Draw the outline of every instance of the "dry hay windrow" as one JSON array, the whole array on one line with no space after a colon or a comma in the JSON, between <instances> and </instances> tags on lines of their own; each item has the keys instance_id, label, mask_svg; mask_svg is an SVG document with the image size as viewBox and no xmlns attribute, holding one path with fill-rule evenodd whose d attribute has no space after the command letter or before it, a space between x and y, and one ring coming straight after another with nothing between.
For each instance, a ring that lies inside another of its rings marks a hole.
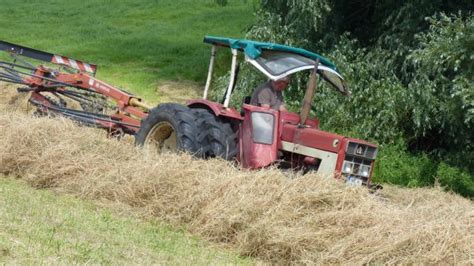
<instances>
[{"instance_id":1,"label":"dry hay windrow","mask_svg":"<svg viewBox=\"0 0 474 266\"><path fill-rule=\"evenodd\" d=\"M193 159L187 155L157 155L135 148L131 145L107 138L102 131L80 127L65 119L32 118L23 114L2 112L0 116L0 173L25 179L35 187L46 188L80 197L127 207L135 213L166 221L179 227L183 226L191 232L211 241L231 247L243 255L253 256L273 263L313 263L350 264L379 263L474 263L474 203L456 195L443 192L439 189L404 189L388 186L378 195L369 194L365 188L355 188L310 174L302 177L290 179L276 169L253 171L240 170L226 162L218 160L205 161Z\"/></svg>"},{"instance_id":2,"label":"dry hay windrow","mask_svg":"<svg viewBox=\"0 0 474 266\"><path fill-rule=\"evenodd\" d=\"M15 111L25 113L31 113L34 108L28 103L28 99L29 93L18 93L16 89L22 86L12 84L8 84L0 81L0 111Z\"/></svg>"}]
</instances>

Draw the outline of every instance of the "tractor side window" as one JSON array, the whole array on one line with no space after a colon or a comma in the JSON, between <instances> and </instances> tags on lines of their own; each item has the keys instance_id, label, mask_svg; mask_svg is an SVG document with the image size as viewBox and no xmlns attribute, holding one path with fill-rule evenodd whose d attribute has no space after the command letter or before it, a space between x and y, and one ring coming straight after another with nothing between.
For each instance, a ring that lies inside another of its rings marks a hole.
<instances>
[{"instance_id":1,"label":"tractor side window","mask_svg":"<svg viewBox=\"0 0 474 266\"><path fill-rule=\"evenodd\" d=\"M273 144L273 140L275 119L274 115L268 113L258 112L254 112L251 114L252 124L252 137L254 142L264 144Z\"/></svg>"},{"instance_id":2,"label":"tractor side window","mask_svg":"<svg viewBox=\"0 0 474 266\"><path fill-rule=\"evenodd\" d=\"M277 76L289 71L301 67L308 66L314 66L315 61L296 54L281 52L268 51L264 51L260 57L256 61L272 75Z\"/></svg>"}]
</instances>

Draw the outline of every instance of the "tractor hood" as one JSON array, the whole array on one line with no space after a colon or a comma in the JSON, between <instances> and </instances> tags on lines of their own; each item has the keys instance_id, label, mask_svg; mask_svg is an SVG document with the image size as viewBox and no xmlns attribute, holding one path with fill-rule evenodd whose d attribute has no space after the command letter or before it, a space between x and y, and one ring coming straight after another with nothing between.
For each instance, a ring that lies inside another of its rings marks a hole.
<instances>
[{"instance_id":1,"label":"tractor hood","mask_svg":"<svg viewBox=\"0 0 474 266\"><path fill-rule=\"evenodd\" d=\"M318 54L302 49L278 44L253 41L209 36L205 36L204 42L219 46L227 47L239 50L245 53L245 59L253 65L270 79L276 80L300 71L309 70L313 69L317 60L319 60L318 73L337 90L344 95L350 94L349 90L341 74L339 74L335 65L328 59Z\"/></svg>"}]
</instances>

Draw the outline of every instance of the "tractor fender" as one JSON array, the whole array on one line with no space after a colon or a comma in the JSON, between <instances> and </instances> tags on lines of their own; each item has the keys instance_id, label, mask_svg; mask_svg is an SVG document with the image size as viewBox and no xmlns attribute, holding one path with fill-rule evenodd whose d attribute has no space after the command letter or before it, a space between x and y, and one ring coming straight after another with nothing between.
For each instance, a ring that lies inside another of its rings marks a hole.
<instances>
[{"instance_id":1,"label":"tractor fender","mask_svg":"<svg viewBox=\"0 0 474 266\"><path fill-rule=\"evenodd\" d=\"M197 99L193 100L187 100L186 105L190 108L197 108L206 109L210 111L216 115L218 117L225 119L238 120L239 122L243 120L243 118L239 112L236 109L232 108L225 108L222 104L202 99Z\"/></svg>"}]
</instances>

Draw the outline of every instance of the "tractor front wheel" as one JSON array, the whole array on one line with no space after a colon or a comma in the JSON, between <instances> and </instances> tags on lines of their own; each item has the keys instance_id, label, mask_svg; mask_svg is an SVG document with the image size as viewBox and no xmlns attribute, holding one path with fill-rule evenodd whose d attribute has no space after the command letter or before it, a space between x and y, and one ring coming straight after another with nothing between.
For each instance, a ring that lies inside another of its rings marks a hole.
<instances>
[{"instance_id":1,"label":"tractor front wheel","mask_svg":"<svg viewBox=\"0 0 474 266\"><path fill-rule=\"evenodd\" d=\"M191 109L185 106L171 103L162 104L150 111L148 116L141 122L141 126L135 137L135 141L136 145L153 149L160 153L163 152L173 152L184 151L199 156L199 152L200 148L198 144L197 137L198 130L195 123L195 119Z\"/></svg>"}]
</instances>

